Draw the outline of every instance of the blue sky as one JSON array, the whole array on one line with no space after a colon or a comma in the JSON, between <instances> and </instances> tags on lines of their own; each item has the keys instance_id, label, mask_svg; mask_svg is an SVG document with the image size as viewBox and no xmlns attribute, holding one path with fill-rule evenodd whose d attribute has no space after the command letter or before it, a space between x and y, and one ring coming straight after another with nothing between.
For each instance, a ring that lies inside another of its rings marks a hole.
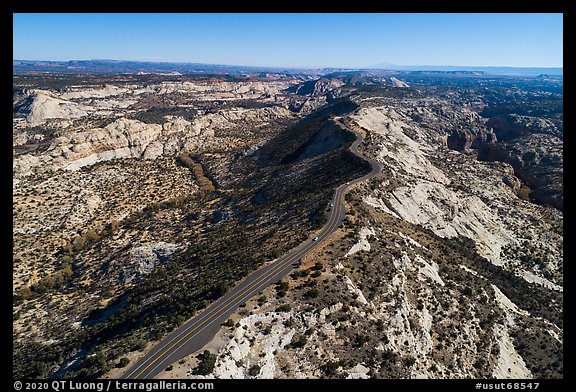
<instances>
[{"instance_id":1,"label":"blue sky","mask_svg":"<svg viewBox=\"0 0 576 392\"><path fill-rule=\"evenodd\" d=\"M190 62L214 64L275 66L286 67L365 67L380 63L400 65L516 66L531 67L561 67L563 62L563 14L13 14L13 58L33 60L114 59L126 60Z\"/></svg>"}]
</instances>

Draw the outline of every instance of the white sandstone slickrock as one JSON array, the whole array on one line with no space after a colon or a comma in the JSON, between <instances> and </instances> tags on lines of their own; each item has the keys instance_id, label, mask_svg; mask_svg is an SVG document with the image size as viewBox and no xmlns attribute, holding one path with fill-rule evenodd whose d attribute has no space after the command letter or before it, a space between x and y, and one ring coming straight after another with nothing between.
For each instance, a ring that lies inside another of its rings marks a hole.
<instances>
[{"instance_id":1,"label":"white sandstone slickrock","mask_svg":"<svg viewBox=\"0 0 576 392\"><path fill-rule=\"evenodd\" d=\"M389 209L383 201L382 199L374 197L370 195L364 197L364 202L369 205L376 208L380 209L385 212L397 218L401 217L393 211Z\"/></svg>"},{"instance_id":2,"label":"white sandstone slickrock","mask_svg":"<svg viewBox=\"0 0 576 392\"><path fill-rule=\"evenodd\" d=\"M429 278L433 281L441 286L445 285L444 281L441 278L438 273L438 266L433 260L429 263L425 260L418 254L414 260L424 265L419 268L419 273Z\"/></svg>"},{"instance_id":3,"label":"white sandstone slickrock","mask_svg":"<svg viewBox=\"0 0 576 392\"><path fill-rule=\"evenodd\" d=\"M215 136L219 131L228 130L244 125L249 129L265 126L276 119L291 118L296 115L280 104L249 109L240 107L221 109L214 113L200 114L190 121L180 117L167 115L161 124L149 124L133 119L124 118L131 112L132 105L138 102L138 95L146 93L159 95L180 92L188 93L199 92L198 98L226 99L215 95L229 94L228 99L238 99L247 94L253 98L271 97L295 82L283 81L234 83L219 81L213 83L209 81L196 83L184 82L169 82L140 88L136 86L119 87L107 85L102 88L83 89L75 87L63 92L36 90L24 91L13 105L20 105L18 111L24 118L14 117L14 147L45 136L41 134L32 135L20 128L48 123L59 128L58 136L51 140L47 151L41 154L32 153L15 156L13 163L13 174L16 180L37 170L45 171L62 169L75 170L100 162L114 159L129 158L155 159L161 156L174 156L183 150L200 151L211 148L236 148L246 142L242 138L230 136ZM89 126L93 122L110 122L102 127ZM86 122L79 128L75 122L79 119Z\"/></svg>"},{"instance_id":4,"label":"white sandstone slickrock","mask_svg":"<svg viewBox=\"0 0 576 392\"><path fill-rule=\"evenodd\" d=\"M70 170L77 170L81 167L103 161L119 158L141 157L150 143L161 135L162 126L154 124L145 124L137 120L121 118L103 128L79 133L70 140L72 146L69 150L64 143L60 148L61 154L58 154L58 147L51 152L59 157L55 160L56 165L61 165Z\"/></svg>"},{"instance_id":5,"label":"white sandstone slickrock","mask_svg":"<svg viewBox=\"0 0 576 392\"><path fill-rule=\"evenodd\" d=\"M65 100L76 99L101 98L106 98L112 96L116 96L124 94L130 91L129 89L116 86L112 85L107 85L102 88L83 89L67 91L61 94L60 93L60 98Z\"/></svg>"},{"instance_id":6,"label":"white sandstone slickrock","mask_svg":"<svg viewBox=\"0 0 576 392\"><path fill-rule=\"evenodd\" d=\"M373 108L363 108L355 115L351 117L362 127L378 134L384 138L385 142L380 145L381 150L378 156L378 160L383 160L386 158L395 161L398 166L408 173L417 176L422 176L432 181L446 184L450 182L444 173L429 161L427 154L434 151L434 149L420 142L416 142L404 133L404 129L410 129L411 127L404 119L404 118L393 109L384 109L380 110Z\"/></svg>"},{"instance_id":7,"label":"white sandstone slickrock","mask_svg":"<svg viewBox=\"0 0 576 392\"><path fill-rule=\"evenodd\" d=\"M411 119L415 112L421 119L434 118L435 114L428 110L424 101L418 101L422 106L409 102L404 106L390 106L364 107L351 117L361 128L378 138L373 144L376 149L377 158L386 169L391 171L398 184L393 186L386 182L363 198L367 204L408 222L424 226L440 236L448 238L462 236L473 240L478 253L496 265L525 270L513 253L503 253L504 249L518 246L526 236L526 230L539 237L538 241L551 255L546 263L551 270L558 268L553 261L561 257L562 247L557 244L563 240L551 231L531 228L534 212L539 213L543 209L518 200L513 191L502 179L514 173L510 165L474 161L458 152L445 149L439 141L439 131L423 127ZM534 282L550 289L559 291L562 286L543 277L538 270L520 274L529 282ZM508 216L501 211L512 208L509 203L514 203L515 215ZM444 166L439 165L431 159L444 156ZM469 119L475 119L478 115L470 112ZM466 118L466 109L460 114Z\"/></svg>"},{"instance_id":8,"label":"white sandstone slickrock","mask_svg":"<svg viewBox=\"0 0 576 392\"><path fill-rule=\"evenodd\" d=\"M493 371L493 377L500 379L532 379L532 374L527 368L523 359L515 349L510 336L509 336L507 327L499 324L494 327L494 334L498 343L500 352L497 364Z\"/></svg>"},{"instance_id":9,"label":"white sandstone slickrock","mask_svg":"<svg viewBox=\"0 0 576 392\"><path fill-rule=\"evenodd\" d=\"M395 87L410 87L408 84L394 77L390 77L390 79L393 83Z\"/></svg>"},{"instance_id":10,"label":"white sandstone slickrock","mask_svg":"<svg viewBox=\"0 0 576 392\"><path fill-rule=\"evenodd\" d=\"M352 281L348 276L344 276L344 283L345 283L348 290L350 292L356 296L357 301L363 305L368 305L368 302L362 292Z\"/></svg>"},{"instance_id":11,"label":"white sandstone slickrock","mask_svg":"<svg viewBox=\"0 0 576 392\"><path fill-rule=\"evenodd\" d=\"M526 270L521 270L520 274L527 282L534 283L538 284L552 290L563 292L563 287L559 285L555 284L551 282L547 279L543 277L537 275L530 271Z\"/></svg>"},{"instance_id":12,"label":"white sandstone slickrock","mask_svg":"<svg viewBox=\"0 0 576 392\"><path fill-rule=\"evenodd\" d=\"M515 325L515 316L529 316L528 312L520 308L505 295L501 291L496 285L492 284L492 288L495 294L495 299L498 305L507 313L503 323L494 325L494 335L499 347L499 355L497 363L493 370L493 376L496 378L502 378L506 379L515 378L519 378L532 379L532 374L527 368L523 359L518 353L515 348L511 338L508 332L509 328Z\"/></svg>"},{"instance_id":13,"label":"white sandstone slickrock","mask_svg":"<svg viewBox=\"0 0 576 392\"><path fill-rule=\"evenodd\" d=\"M371 247L367 239L368 236L375 236L376 234L373 228L368 227L361 228L359 233L360 239L358 243L352 246L352 248L346 253L344 257L347 257L356 253L360 251L370 251Z\"/></svg>"},{"instance_id":14,"label":"white sandstone slickrock","mask_svg":"<svg viewBox=\"0 0 576 392\"><path fill-rule=\"evenodd\" d=\"M358 364L352 368L347 370L348 375L345 379L366 379L370 378L368 374L370 369L362 364Z\"/></svg>"},{"instance_id":15,"label":"white sandstone slickrock","mask_svg":"<svg viewBox=\"0 0 576 392\"><path fill-rule=\"evenodd\" d=\"M317 330L330 334L335 334L333 326L326 322L326 318L342 308L342 304L338 303L322 309L317 313L300 313L296 316L287 312L267 312L263 314L255 314L241 318L239 322L240 326L235 329L233 336L227 344L218 351L218 360L211 376L218 378L249 378L248 370L256 364L261 369L255 378L277 378L282 376L283 372L278 363L278 358L289 349L286 348L296 333L295 327L286 327L285 323L289 318L294 317L296 322L303 328ZM264 336L261 332L266 326L270 326L270 333ZM313 333L308 339L309 343L317 338L317 333Z\"/></svg>"},{"instance_id":16,"label":"white sandstone slickrock","mask_svg":"<svg viewBox=\"0 0 576 392\"><path fill-rule=\"evenodd\" d=\"M31 90L27 99L28 102L24 111L26 120L31 126L40 125L50 119L71 119L84 117L95 110L88 106L58 98L48 91L42 90Z\"/></svg>"}]
</instances>

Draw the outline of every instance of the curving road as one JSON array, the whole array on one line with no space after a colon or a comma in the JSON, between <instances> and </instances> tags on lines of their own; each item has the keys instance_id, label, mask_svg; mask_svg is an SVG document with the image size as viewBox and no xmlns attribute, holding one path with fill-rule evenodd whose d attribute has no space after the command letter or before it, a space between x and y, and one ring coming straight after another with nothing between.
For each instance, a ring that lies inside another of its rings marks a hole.
<instances>
[{"instance_id":1,"label":"curving road","mask_svg":"<svg viewBox=\"0 0 576 392\"><path fill-rule=\"evenodd\" d=\"M200 349L213 338L219 329L221 324L244 302L267 287L289 274L299 262L301 258L315 248L338 228L347 213L343 203L344 193L353 185L378 175L382 171L379 163L358 152L357 147L362 141L362 135L358 132L348 128L339 121L334 120L339 126L356 134L356 139L349 148L351 152L372 164L372 171L368 174L338 187L332 202L334 207L331 209L328 221L325 225L317 234L317 240L309 239L271 264L266 265L251 274L222 297L216 301L195 317L189 320L157 344L153 349L122 375L123 379L148 379L154 377L169 365Z\"/></svg>"}]
</instances>

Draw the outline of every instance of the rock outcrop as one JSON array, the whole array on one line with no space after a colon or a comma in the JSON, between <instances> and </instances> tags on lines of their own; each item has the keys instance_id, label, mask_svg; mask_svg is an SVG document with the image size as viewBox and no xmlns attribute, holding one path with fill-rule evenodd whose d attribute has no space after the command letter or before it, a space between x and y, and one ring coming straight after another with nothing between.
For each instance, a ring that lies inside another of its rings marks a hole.
<instances>
[{"instance_id":1,"label":"rock outcrop","mask_svg":"<svg viewBox=\"0 0 576 392\"><path fill-rule=\"evenodd\" d=\"M487 131L483 130L475 131L477 130L468 131L470 130L454 130L447 138L447 147L450 149L463 152L468 152L471 148L476 149L487 143L492 144L496 142L497 138L491 128Z\"/></svg>"},{"instance_id":2,"label":"rock outcrop","mask_svg":"<svg viewBox=\"0 0 576 392\"><path fill-rule=\"evenodd\" d=\"M32 125L38 125L43 123L50 119L71 119L85 117L95 109L83 105L53 96L50 92L42 90L31 90L24 95L19 102L15 103L14 108L14 112L24 116L28 124Z\"/></svg>"},{"instance_id":3,"label":"rock outcrop","mask_svg":"<svg viewBox=\"0 0 576 392\"><path fill-rule=\"evenodd\" d=\"M390 77L390 81L393 83L394 87L398 87L405 88L410 87L408 84L400 80L395 77Z\"/></svg>"},{"instance_id":4,"label":"rock outcrop","mask_svg":"<svg viewBox=\"0 0 576 392\"><path fill-rule=\"evenodd\" d=\"M554 207L563 210L563 141L554 136L545 134L532 134L499 144L483 144L479 150L478 159L491 162L496 161L508 163L514 168L515 175L519 178L531 189L530 198L540 204Z\"/></svg>"},{"instance_id":5,"label":"rock outcrop","mask_svg":"<svg viewBox=\"0 0 576 392\"><path fill-rule=\"evenodd\" d=\"M320 78L320 79L309 81L303 82L297 85L290 87L285 91L299 95L306 95L317 96L326 94L330 91L342 86L344 83L337 79Z\"/></svg>"},{"instance_id":6,"label":"rock outcrop","mask_svg":"<svg viewBox=\"0 0 576 392\"><path fill-rule=\"evenodd\" d=\"M178 250L179 246L176 244L161 242L134 247L130 251L131 260L130 261L130 267L126 266L122 269L121 280L126 283L130 283L134 278L138 281L142 279L153 271L157 267L167 262L173 257L174 253Z\"/></svg>"}]
</instances>

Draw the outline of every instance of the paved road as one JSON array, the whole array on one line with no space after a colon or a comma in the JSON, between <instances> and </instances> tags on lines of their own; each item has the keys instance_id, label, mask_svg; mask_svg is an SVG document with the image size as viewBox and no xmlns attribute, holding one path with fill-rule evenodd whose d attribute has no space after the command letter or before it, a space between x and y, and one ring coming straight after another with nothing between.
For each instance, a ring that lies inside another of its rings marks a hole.
<instances>
[{"instance_id":1,"label":"paved road","mask_svg":"<svg viewBox=\"0 0 576 392\"><path fill-rule=\"evenodd\" d=\"M338 228L345 216L346 212L343 202L344 195L347 189L356 184L379 174L381 170L377 162L359 153L357 148L362 139L362 134L348 128L339 121L334 120L338 125L355 133L357 138L350 147L350 151L371 163L373 169L369 174L338 187L332 202L334 207L331 209L328 221L322 229L316 234L317 240L310 239L272 263L264 266L253 273L199 314L185 323L161 341L148 353L124 374L121 378L130 379L149 379L155 376L169 365L200 349L213 338L219 329L221 324L244 302L290 273L299 262L301 258L315 248Z\"/></svg>"}]
</instances>

